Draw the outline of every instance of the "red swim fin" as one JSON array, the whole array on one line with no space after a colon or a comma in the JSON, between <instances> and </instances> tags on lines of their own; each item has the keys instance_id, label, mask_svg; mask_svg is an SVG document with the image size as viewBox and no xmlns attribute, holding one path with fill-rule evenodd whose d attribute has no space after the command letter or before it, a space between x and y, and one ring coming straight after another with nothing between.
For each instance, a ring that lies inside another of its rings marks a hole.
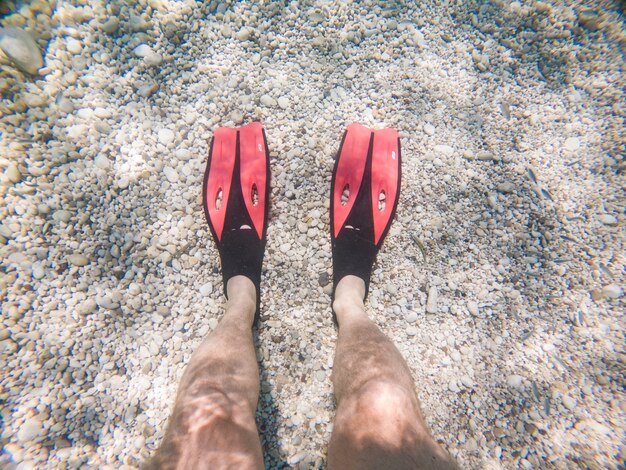
<instances>
[{"instance_id":1,"label":"red swim fin","mask_svg":"<svg viewBox=\"0 0 626 470\"><path fill-rule=\"evenodd\" d=\"M269 152L263 127L260 123L254 122L240 128L219 128L215 131L211 146L203 184L203 203L206 217L220 254L225 295L228 280L235 275L243 275L252 280L257 290L257 306L259 306L261 269L266 239L270 186Z\"/></svg>"},{"instance_id":2,"label":"red swim fin","mask_svg":"<svg viewBox=\"0 0 626 470\"><path fill-rule=\"evenodd\" d=\"M368 289L372 266L376 255L383 243L396 210L400 192L401 174L401 158L399 136L394 129L372 130L358 124L351 124L345 133L334 168L331 189L331 234L333 253L333 271L334 287L345 276L351 274L362 278L366 285L366 296Z\"/></svg>"}]
</instances>

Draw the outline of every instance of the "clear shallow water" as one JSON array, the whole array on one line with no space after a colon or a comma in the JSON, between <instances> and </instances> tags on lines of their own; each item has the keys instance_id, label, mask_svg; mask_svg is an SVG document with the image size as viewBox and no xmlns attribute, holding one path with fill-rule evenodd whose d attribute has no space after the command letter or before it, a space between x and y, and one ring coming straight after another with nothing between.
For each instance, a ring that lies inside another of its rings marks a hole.
<instances>
[{"instance_id":1,"label":"clear shallow water","mask_svg":"<svg viewBox=\"0 0 626 470\"><path fill-rule=\"evenodd\" d=\"M269 468L323 465L334 410L330 374L335 338L323 276L330 274L327 205L330 172L343 130L349 122L396 127L402 132L404 181L398 218L378 261L368 302L370 314L399 347L414 373L425 412L434 433L466 467L590 465L615 465L622 450L613 429L624 424L618 394L624 282L622 176L623 60L614 44L620 36L616 6L456 2L413 5L381 3L198 4L185 3L81 5L62 2L54 10L37 3L31 14L2 19L35 31L47 67L40 78L22 76L4 60L2 68L2 262L4 391L3 462L53 468L70 461L85 466L137 466L159 443L184 363L221 316L221 286L217 254L209 238L198 198L209 138L216 127L261 119L267 128L274 184L263 296L266 326L258 334L262 392L258 416ZM586 8L599 12L601 29L595 31L579 19ZM437 314L426 314L428 293L434 285L438 292ZM145 55L136 49L144 43L153 52Z\"/></svg>"}]
</instances>

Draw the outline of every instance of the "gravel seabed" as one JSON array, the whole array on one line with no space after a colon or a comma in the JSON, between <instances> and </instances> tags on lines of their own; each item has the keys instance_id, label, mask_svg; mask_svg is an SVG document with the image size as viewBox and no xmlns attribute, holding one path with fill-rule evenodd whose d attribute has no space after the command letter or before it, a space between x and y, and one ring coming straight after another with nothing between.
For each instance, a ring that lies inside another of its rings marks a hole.
<instances>
[{"instance_id":1,"label":"gravel seabed","mask_svg":"<svg viewBox=\"0 0 626 470\"><path fill-rule=\"evenodd\" d=\"M43 52L44 67L36 78L20 73L4 55L0 59L0 192L0 238L2 317L0 330L1 468L136 468L152 455L162 438L181 374L193 351L218 322L224 306L218 257L202 212L200 193L210 136L216 127L263 121L271 150L272 204L262 290L262 319L257 338L262 387L258 416L268 468L323 468L335 408L330 380L336 335L330 308L329 186L333 163L343 131L350 122L402 131L403 182L397 219L378 258L367 303L371 316L398 346L412 370L429 426L464 468L616 468L626 459L624 377L625 198L624 193L624 20L618 1L399 1L207 2L155 0L126 2L39 0L18 5L1 23L26 28Z\"/></svg>"}]
</instances>

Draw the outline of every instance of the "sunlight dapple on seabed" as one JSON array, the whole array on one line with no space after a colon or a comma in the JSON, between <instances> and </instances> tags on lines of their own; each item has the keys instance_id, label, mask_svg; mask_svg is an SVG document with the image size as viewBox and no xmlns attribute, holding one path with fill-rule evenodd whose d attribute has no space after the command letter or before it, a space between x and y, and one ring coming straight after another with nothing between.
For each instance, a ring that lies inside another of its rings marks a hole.
<instances>
[{"instance_id":1,"label":"sunlight dapple on seabed","mask_svg":"<svg viewBox=\"0 0 626 470\"><path fill-rule=\"evenodd\" d=\"M202 181L211 137L216 128L264 121L272 172L271 209L261 288L261 318L255 338L261 373L261 393L257 416L267 468L324 468L335 409L331 380L336 334L331 312L332 276L328 190L341 135L350 123L399 129L402 147L402 187L396 220L374 267L366 307L369 315L394 342L409 364L429 428L463 468L613 468L625 460L624 347L625 238L624 233L624 106L623 7L619 1L316 1L284 2L20 0L0 2L0 244L2 310L0 348L3 411L0 468L139 468L160 444L182 372L193 351L218 324L224 302L218 255L202 211Z\"/></svg>"}]
</instances>

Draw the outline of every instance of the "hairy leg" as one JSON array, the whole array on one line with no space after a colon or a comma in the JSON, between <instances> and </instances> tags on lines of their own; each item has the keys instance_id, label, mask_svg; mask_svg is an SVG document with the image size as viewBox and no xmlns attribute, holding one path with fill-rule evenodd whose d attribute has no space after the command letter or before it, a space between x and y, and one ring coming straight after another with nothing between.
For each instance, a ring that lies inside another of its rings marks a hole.
<instances>
[{"instance_id":1,"label":"hairy leg","mask_svg":"<svg viewBox=\"0 0 626 470\"><path fill-rule=\"evenodd\" d=\"M363 303L365 288L364 282L356 276L346 276L337 285L333 307L339 326L338 342L333 370L333 381L335 394L338 405L333 434L329 445L328 464L329 469L397 469L401 468L446 469L457 468L453 460L436 442L429 433L423 418L410 371L400 353L392 343L367 316Z\"/></svg>"},{"instance_id":2,"label":"hairy leg","mask_svg":"<svg viewBox=\"0 0 626 470\"><path fill-rule=\"evenodd\" d=\"M167 469L209 469L263 469L263 456L255 421L255 415L259 393L259 374L252 334L252 327L256 305L256 293L254 284L245 276L235 276L228 281L228 301L224 315L217 327L205 340L193 355L182 377L172 416L161 446L149 467Z\"/></svg>"}]
</instances>

